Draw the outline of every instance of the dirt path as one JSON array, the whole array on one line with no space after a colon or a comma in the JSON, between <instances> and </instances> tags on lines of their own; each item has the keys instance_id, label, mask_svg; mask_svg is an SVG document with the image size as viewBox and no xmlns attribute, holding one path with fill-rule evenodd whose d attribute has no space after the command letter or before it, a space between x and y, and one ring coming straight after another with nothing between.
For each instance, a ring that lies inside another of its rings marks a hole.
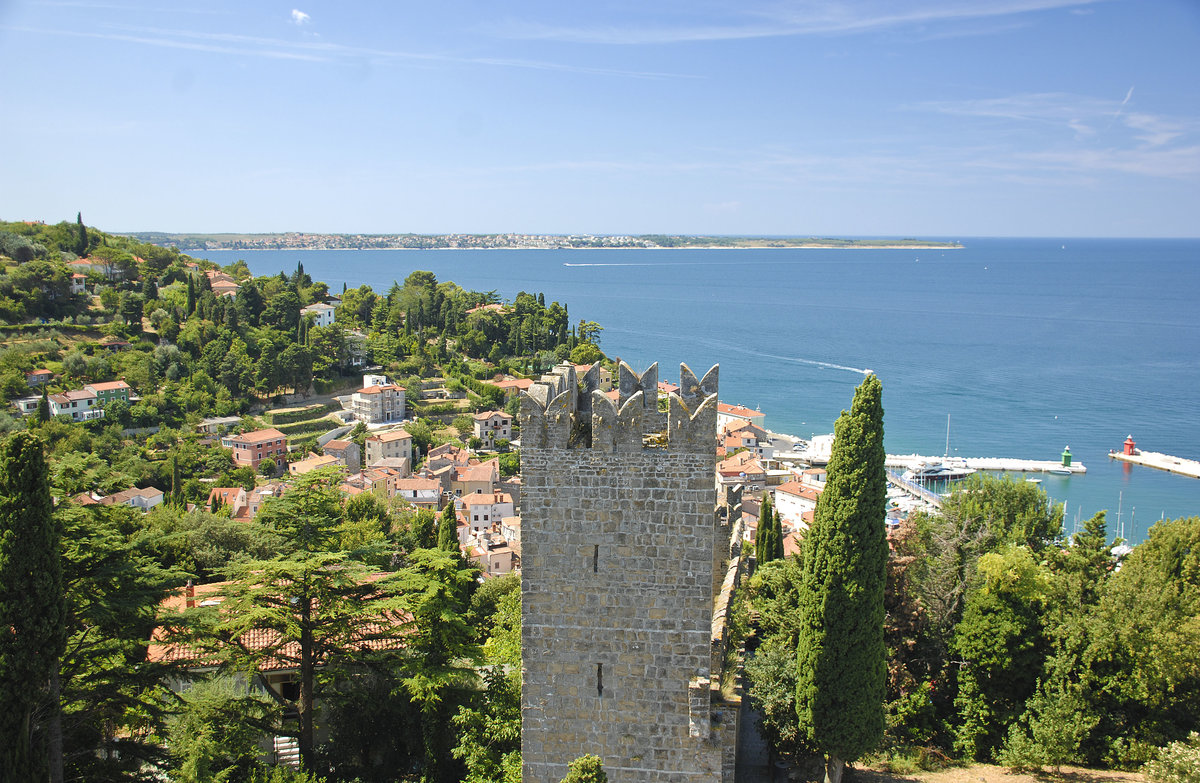
<instances>
[{"instance_id":1,"label":"dirt path","mask_svg":"<svg viewBox=\"0 0 1200 783\"><path fill-rule=\"evenodd\" d=\"M1092 770L1073 767L1063 767L1056 774L1051 768L1041 772L1016 772L1000 766L976 764L969 767L957 768L935 772L914 773L910 775L882 772L866 769L857 769L843 779L850 783L1143 783L1144 777L1139 773L1132 773Z\"/></svg>"}]
</instances>

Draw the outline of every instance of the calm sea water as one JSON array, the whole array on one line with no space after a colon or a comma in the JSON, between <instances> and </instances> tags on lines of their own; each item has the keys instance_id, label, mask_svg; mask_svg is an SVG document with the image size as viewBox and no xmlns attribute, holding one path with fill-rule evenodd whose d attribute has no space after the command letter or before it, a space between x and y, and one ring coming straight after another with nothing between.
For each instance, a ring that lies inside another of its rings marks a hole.
<instances>
[{"instance_id":1,"label":"calm sea water","mask_svg":"<svg viewBox=\"0 0 1200 783\"><path fill-rule=\"evenodd\" d=\"M868 368L883 380L888 452L942 455L949 416L952 455L1057 459L1066 445L1089 470L1085 476L1045 476L1042 486L1056 501L1066 502L1068 525L1106 508L1115 534L1119 508L1126 538L1137 542L1158 519L1200 514L1200 481L1110 461L1106 455L1132 433L1140 448L1200 459L1200 240L971 239L960 250L854 250L776 249L751 250L251 251L193 253L225 265L243 257L255 275L294 271L297 262L334 291L367 283L381 293L415 269L431 270L441 279L510 299L523 289L568 304L572 320L590 319L602 324L601 348L639 370L658 360L661 378L676 380L681 360L699 374L719 362L722 400L762 409L769 428L806 437L829 431Z\"/></svg>"}]
</instances>

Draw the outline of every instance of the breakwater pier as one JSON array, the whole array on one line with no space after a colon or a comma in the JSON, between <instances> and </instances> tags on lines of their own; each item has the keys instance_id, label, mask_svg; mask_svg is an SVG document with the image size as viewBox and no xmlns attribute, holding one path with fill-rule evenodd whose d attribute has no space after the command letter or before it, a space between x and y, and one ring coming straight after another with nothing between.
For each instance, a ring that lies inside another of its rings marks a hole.
<instances>
[{"instance_id":1,"label":"breakwater pier","mask_svg":"<svg viewBox=\"0 0 1200 783\"><path fill-rule=\"evenodd\" d=\"M975 470L1027 473L1084 474L1088 471L1083 464L1074 462L1064 465L1062 461L1048 460L1031 460L1012 458L986 457L970 458L949 458L909 454L907 455L886 455L886 467L906 470L922 464L942 463L948 466L969 468Z\"/></svg>"},{"instance_id":2,"label":"breakwater pier","mask_svg":"<svg viewBox=\"0 0 1200 783\"><path fill-rule=\"evenodd\" d=\"M1200 461L1185 459L1161 453L1135 450L1134 453L1110 452L1109 457L1123 462L1145 466L1193 478L1200 478Z\"/></svg>"}]
</instances>

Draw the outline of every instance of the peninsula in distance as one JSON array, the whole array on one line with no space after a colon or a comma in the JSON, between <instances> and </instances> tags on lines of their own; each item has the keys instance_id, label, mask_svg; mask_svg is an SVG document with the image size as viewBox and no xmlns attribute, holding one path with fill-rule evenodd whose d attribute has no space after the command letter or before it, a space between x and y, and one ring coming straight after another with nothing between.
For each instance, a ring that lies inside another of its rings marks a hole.
<instances>
[{"instance_id":1,"label":"peninsula in distance","mask_svg":"<svg viewBox=\"0 0 1200 783\"><path fill-rule=\"evenodd\" d=\"M615 248L619 249L738 248L954 249L963 247L959 242L942 242L911 238L897 239L877 238L863 239L798 237L662 235L525 234L521 233L478 234L331 234L300 232L243 234L231 233L186 233L139 232L124 234L143 242L178 247L181 251L204 250L447 249L504 249Z\"/></svg>"}]
</instances>

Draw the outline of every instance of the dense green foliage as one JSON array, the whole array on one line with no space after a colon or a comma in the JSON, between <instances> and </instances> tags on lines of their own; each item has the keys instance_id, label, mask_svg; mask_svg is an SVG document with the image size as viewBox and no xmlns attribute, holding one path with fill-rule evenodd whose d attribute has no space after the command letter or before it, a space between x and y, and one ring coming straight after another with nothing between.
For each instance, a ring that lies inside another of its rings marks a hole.
<instances>
[{"instance_id":1,"label":"dense green foliage","mask_svg":"<svg viewBox=\"0 0 1200 783\"><path fill-rule=\"evenodd\" d=\"M1034 768L1067 764L1134 768L1168 752L1160 750L1200 727L1194 706L1200 699L1200 518L1159 523L1125 558L1116 557L1101 513L1068 540L1060 536L1061 513L1036 486L1009 479L974 477L947 499L940 514L915 516L891 537L884 636L888 648L886 732L879 750L909 766L956 756ZM803 721L789 715L788 670L796 664L788 655L803 625L801 565L796 557L759 569L746 591L758 612L757 651L747 663L750 693L761 713L764 735L779 756L799 761L815 751L806 743ZM811 539L804 542L803 555L810 555ZM1182 744L1170 751L1188 756Z\"/></svg>"},{"instance_id":2,"label":"dense green foliage","mask_svg":"<svg viewBox=\"0 0 1200 783\"><path fill-rule=\"evenodd\" d=\"M602 760L595 755L587 754L576 759L568 764L569 771L566 777L564 777L562 783L607 783L607 775L603 769Z\"/></svg>"},{"instance_id":3,"label":"dense green foliage","mask_svg":"<svg viewBox=\"0 0 1200 783\"><path fill-rule=\"evenodd\" d=\"M835 424L835 439L828 467L827 484L819 499L813 525L807 536L799 594L799 627L796 704L801 726L811 743L829 758L833 778L840 777L841 762L855 760L878 745L882 735L885 669L883 631L885 570L888 551L884 533L886 504L881 383L871 374L856 390L850 413L843 413Z\"/></svg>"}]
</instances>

